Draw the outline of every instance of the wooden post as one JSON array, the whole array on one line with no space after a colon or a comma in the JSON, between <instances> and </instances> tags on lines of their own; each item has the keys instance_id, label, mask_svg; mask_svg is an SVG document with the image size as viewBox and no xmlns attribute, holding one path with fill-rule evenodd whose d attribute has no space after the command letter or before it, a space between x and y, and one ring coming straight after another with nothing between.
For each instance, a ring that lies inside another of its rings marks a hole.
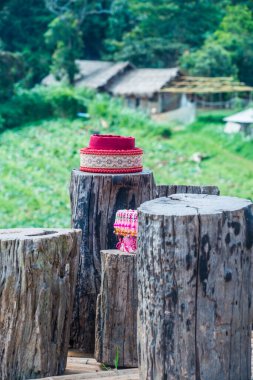
<instances>
[{"instance_id":1,"label":"wooden post","mask_svg":"<svg viewBox=\"0 0 253 380\"><path fill-rule=\"evenodd\" d=\"M117 250L101 251L102 274L101 289L97 302L96 325L96 334L95 357L97 361L113 366L117 353L119 358L118 367L138 367L137 350L137 290L136 267L136 255L122 252Z\"/></svg>"},{"instance_id":2,"label":"wooden post","mask_svg":"<svg viewBox=\"0 0 253 380\"><path fill-rule=\"evenodd\" d=\"M139 210L139 232L137 261L138 295L138 343L140 379L157 380L163 379L178 380L226 380L250 380L251 327L252 317L251 294L251 280L253 245L253 206L250 201L239 198L184 194L177 194L166 198L157 199L143 204Z\"/></svg>"},{"instance_id":3,"label":"wooden post","mask_svg":"<svg viewBox=\"0 0 253 380\"><path fill-rule=\"evenodd\" d=\"M10 230L0 230L0 364L0 380L17 380L63 374L66 364L69 339L69 328L71 319L76 278L78 267L81 231L57 229L14 229Z\"/></svg>"},{"instance_id":4,"label":"wooden post","mask_svg":"<svg viewBox=\"0 0 253 380\"><path fill-rule=\"evenodd\" d=\"M72 347L81 349L88 353L94 353L95 339L95 324L96 304L97 296L100 290L101 276L100 251L103 249L112 249L116 247L117 239L113 232L113 227L115 216L117 210L126 208L136 209L142 203L153 198L154 188L154 183L152 171L145 170L141 173L131 174L95 174L85 173L78 170L73 170L71 178L70 191L72 214L72 227L82 229L83 235L82 235L80 263L77 281L75 302L72 325L71 326L71 336L70 343Z\"/></svg>"}]
</instances>

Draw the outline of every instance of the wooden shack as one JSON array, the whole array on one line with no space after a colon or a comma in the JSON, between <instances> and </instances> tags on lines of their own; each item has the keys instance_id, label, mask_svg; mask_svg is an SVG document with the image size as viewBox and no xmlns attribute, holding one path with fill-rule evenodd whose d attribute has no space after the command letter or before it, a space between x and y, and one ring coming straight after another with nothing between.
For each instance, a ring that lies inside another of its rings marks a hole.
<instances>
[{"instance_id":1,"label":"wooden shack","mask_svg":"<svg viewBox=\"0 0 253 380\"><path fill-rule=\"evenodd\" d=\"M165 69L137 69L128 71L124 75L116 77L110 84L106 86L106 91L113 96L120 97L124 99L126 105L131 108L140 109L149 114L161 113L179 108L181 96L177 94L172 95L161 91L161 89L167 85L179 75L179 68L167 68Z\"/></svg>"},{"instance_id":2,"label":"wooden shack","mask_svg":"<svg viewBox=\"0 0 253 380\"><path fill-rule=\"evenodd\" d=\"M244 134L249 136L253 136L253 108L237 113L223 119L226 123L224 131L227 133L243 132Z\"/></svg>"}]
</instances>

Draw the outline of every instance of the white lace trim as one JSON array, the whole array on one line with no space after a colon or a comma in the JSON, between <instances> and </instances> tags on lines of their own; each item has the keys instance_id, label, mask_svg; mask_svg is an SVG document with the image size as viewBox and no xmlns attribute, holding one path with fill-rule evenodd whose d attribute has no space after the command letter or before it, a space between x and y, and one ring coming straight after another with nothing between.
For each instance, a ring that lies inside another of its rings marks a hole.
<instances>
[{"instance_id":1,"label":"white lace trim","mask_svg":"<svg viewBox=\"0 0 253 380\"><path fill-rule=\"evenodd\" d=\"M81 152L80 157L80 165L81 167L92 168L104 168L109 169L126 168L141 167L142 165L142 155L100 155L82 154Z\"/></svg>"}]
</instances>

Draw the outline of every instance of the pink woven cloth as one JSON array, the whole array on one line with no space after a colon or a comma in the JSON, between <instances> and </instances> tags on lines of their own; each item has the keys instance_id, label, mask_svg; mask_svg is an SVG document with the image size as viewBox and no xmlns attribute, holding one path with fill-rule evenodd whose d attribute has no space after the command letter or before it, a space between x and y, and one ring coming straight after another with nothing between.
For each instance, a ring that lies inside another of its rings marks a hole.
<instances>
[{"instance_id":1,"label":"pink woven cloth","mask_svg":"<svg viewBox=\"0 0 253 380\"><path fill-rule=\"evenodd\" d=\"M138 217L137 210L117 210L114 226L114 232L118 237L119 241L116 246L116 248L123 252L131 253L135 253L137 249L137 244L138 222Z\"/></svg>"}]
</instances>

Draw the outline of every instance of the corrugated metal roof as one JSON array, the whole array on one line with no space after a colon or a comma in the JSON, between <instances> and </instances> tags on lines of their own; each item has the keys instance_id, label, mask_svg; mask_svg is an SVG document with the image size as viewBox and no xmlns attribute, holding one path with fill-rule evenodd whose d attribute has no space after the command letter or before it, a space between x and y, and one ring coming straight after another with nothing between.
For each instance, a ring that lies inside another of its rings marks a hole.
<instances>
[{"instance_id":1,"label":"corrugated metal roof","mask_svg":"<svg viewBox=\"0 0 253 380\"><path fill-rule=\"evenodd\" d=\"M227 122L232 122L236 123L249 124L253 123L253 110L252 108L235 114L225 118L223 120Z\"/></svg>"}]
</instances>

